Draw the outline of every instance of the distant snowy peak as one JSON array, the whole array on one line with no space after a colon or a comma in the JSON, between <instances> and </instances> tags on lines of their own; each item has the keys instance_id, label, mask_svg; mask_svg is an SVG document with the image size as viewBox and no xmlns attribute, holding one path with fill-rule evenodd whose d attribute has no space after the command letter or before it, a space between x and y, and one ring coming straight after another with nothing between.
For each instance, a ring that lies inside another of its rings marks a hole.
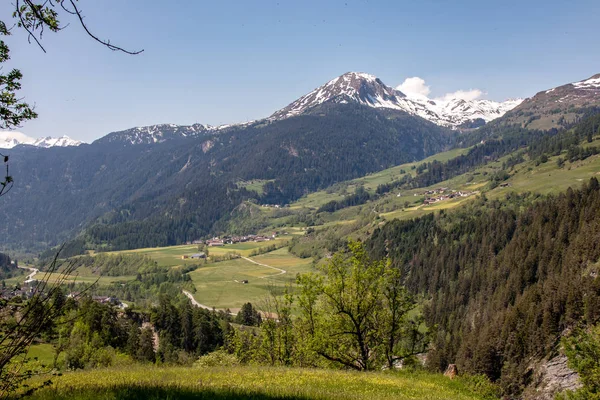
<instances>
[{"instance_id":1,"label":"distant snowy peak","mask_svg":"<svg viewBox=\"0 0 600 400\"><path fill-rule=\"evenodd\" d=\"M39 147L47 148L52 147L59 147L78 146L84 143L83 142L72 139L67 136L63 135L62 137L56 138L48 137L36 139L32 144L33 145Z\"/></svg>"},{"instance_id":2,"label":"distant snowy peak","mask_svg":"<svg viewBox=\"0 0 600 400\"><path fill-rule=\"evenodd\" d=\"M305 95L281 110L273 114L269 119L274 120L284 119L305 113L314 107L326 102L345 103L352 102L375 108L385 108L399 110L421 117L441 126L456 128L477 120L488 122L503 115L508 111L520 104L521 99L498 102L487 100L466 100L458 98L448 98L441 100L431 99L422 95L415 95L407 96L402 92L386 85L378 78L369 74L353 72L348 72Z\"/></svg>"},{"instance_id":3,"label":"distant snowy peak","mask_svg":"<svg viewBox=\"0 0 600 400\"><path fill-rule=\"evenodd\" d=\"M205 125L197 123L192 125L161 124L148 126L131 128L126 130L110 133L94 142L96 144L110 143L117 144L121 144L125 146L133 145L161 143L168 140L185 138L186 137L195 137L218 132L234 126L240 126L246 124L234 125L223 125L217 126Z\"/></svg>"},{"instance_id":4,"label":"distant snowy peak","mask_svg":"<svg viewBox=\"0 0 600 400\"><path fill-rule=\"evenodd\" d=\"M502 116L507 112L519 105L524 100L520 99L513 99L502 102L497 102L489 100L482 100L478 99L472 100L467 100L459 98L451 98L449 99L434 101L435 105L430 102L432 105L431 109L437 113L441 119L439 124L450 127L462 126L472 121L482 120L486 123Z\"/></svg>"},{"instance_id":5,"label":"distant snowy peak","mask_svg":"<svg viewBox=\"0 0 600 400\"><path fill-rule=\"evenodd\" d=\"M36 139L17 131L0 131L0 148L12 148L18 145L28 145L45 148L54 147L78 146L84 143L83 142L71 139L67 136L64 136L57 138L48 137Z\"/></svg>"}]
</instances>

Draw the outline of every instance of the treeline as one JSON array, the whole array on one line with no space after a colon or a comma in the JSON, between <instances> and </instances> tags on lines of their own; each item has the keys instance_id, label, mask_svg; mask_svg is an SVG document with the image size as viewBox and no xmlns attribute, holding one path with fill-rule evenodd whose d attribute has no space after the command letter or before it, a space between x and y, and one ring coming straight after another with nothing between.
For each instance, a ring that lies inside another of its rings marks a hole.
<instances>
[{"instance_id":1,"label":"treeline","mask_svg":"<svg viewBox=\"0 0 600 400\"><path fill-rule=\"evenodd\" d=\"M15 260L15 265L11 265L11 259L9 255L0 252L0 279L10 278L16 275L21 273L21 271L17 269L17 263Z\"/></svg>"},{"instance_id":2,"label":"treeline","mask_svg":"<svg viewBox=\"0 0 600 400\"><path fill-rule=\"evenodd\" d=\"M573 162L578 160L582 160L590 156L600 153L600 149L596 146L582 146L581 141L591 143L596 136L600 136L600 115L594 115L584 120L578 124L572 129L563 131L556 135L544 137L540 140L532 142L529 146L528 153L529 157L534 160L560 155L562 152L566 152L566 160Z\"/></svg>"},{"instance_id":3,"label":"treeline","mask_svg":"<svg viewBox=\"0 0 600 400\"><path fill-rule=\"evenodd\" d=\"M370 194L363 186L358 186L355 191L352 195L345 196L342 200L333 200L321 206L316 212L334 212L341 209L348 207L364 204L369 201L377 197L378 196Z\"/></svg>"},{"instance_id":4,"label":"treeline","mask_svg":"<svg viewBox=\"0 0 600 400\"><path fill-rule=\"evenodd\" d=\"M120 313L114 306L97 302L90 297L84 297L78 300L64 297L64 293L57 291L54 295L54 300L61 303L61 315L43 332L43 339L53 344L55 349L53 367L62 367L68 369L92 368L112 365L120 361L119 355L128 355L133 361L168 363L190 363L199 356L215 350L224 344L224 339L228 324L217 313L191 306L187 298L164 295L159 296L158 303L148 314L128 309Z\"/></svg>"},{"instance_id":5,"label":"treeline","mask_svg":"<svg viewBox=\"0 0 600 400\"><path fill-rule=\"evenodd\" d=\"M151 269L156 266L156 262L150 259L149 257L133 253L135 254L113 254L109 255L103 254L98 254L94 256L85 255L85 256L69 258L67 262L72 268L76 269L84 267L89 268L91 272L99 276L120 276L135 275Z\"/></svg>"},{"instance_id":6,"label":"treeline","mask_svg":"<svg viewBox=\"0 0 600 400\"><path fill-rule=\"evenodd\" d=\"M190 264L176 268L170 268L159 266L157 262L146 256L135 254L123 254L109 255L100 253L94 256L86 256L74 257L63 261L58 270L60 272L67 268L72 271L72 275L79 274L80 269L85 269L86 278L97 276L99 281L90 287L90 282L74 280L66 283L66 288L72 292L86 291L91 294L103 296L108 294L128 302L135 302L136 306L148 307L162 294L174 297L180 295L182 289L194 292L195 288L188 274L198 268L199 264ZM99 279L102 277L116 277L111 284ZM41 263L40 268L45 264Z\"/></svg>"},{"instance_id":7,"label":"treeline","mask_svg":"<svg viewBox=\"0 0 600 400\"><path fill-rule=\"evenodd\" d=\"M531 358L542 358L554 349L562 333L578 323L593 324L600 319L600 280L596 264L600 257L600 220L600 185L594 177L579 190L568 189L566 193L544 199L529 195L508 194L506 199L489 201L482 197L478 202L450 213L443 212L409 221L393 221L376 230L367 244L373 254L380 257L389 255L396 267L404 271L408 288L415 294L425 295L429 300L425 308L426 321L438 330L433 349L427 358L431 369L442 370L450 363L455 363L465 372L482 373L500 382L507 396L516 396L531 380L529 365Z\"/></svg>"}]
</instances>

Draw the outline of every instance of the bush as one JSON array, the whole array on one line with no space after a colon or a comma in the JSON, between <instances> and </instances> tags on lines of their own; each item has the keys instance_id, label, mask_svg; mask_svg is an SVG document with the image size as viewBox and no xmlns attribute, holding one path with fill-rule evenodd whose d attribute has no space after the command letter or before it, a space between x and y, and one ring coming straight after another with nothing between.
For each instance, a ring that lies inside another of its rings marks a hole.
<instances>
[{"instance_id":1,"label":"bush","mask_svg":"<svg viewBox=\"0 0 600 400\"><path fill-rule=\"evenodd\" d=\"M216 366L226 367L240 365L239 361L235 355L227 353L225 350L217 350L201 357L194 363L194 367L203 368L218 367Z\"/></svg>"}]
</instances>

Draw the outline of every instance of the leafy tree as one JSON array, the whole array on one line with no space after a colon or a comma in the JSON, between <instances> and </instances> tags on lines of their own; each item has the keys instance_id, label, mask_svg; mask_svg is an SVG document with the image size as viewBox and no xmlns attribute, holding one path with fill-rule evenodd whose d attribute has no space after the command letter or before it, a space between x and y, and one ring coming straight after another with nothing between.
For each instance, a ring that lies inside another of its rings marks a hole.
<instances>
[{"instance_id":1,"label":"leafy tree","mask_svg":"<svg viewBox=\"0 0 600 400\"><path fill-rule=\"evenodd\" d=\"M375 260L369 257L363 245L359 242L348 243L349 254L338 253L325 265L321 269L322 275L311 274L300 277L297 282L302 286L299 302L302 313L301 325L307 328L311 339L312 350L331 363L358 370L371 370L379 368L384 364L392 365L395 361L408 355L407 353L402 354L401 348L407 331L407 313L416 306L402 287L399 272L394 270L389 259Z\"/></svg>"}]
</instances>

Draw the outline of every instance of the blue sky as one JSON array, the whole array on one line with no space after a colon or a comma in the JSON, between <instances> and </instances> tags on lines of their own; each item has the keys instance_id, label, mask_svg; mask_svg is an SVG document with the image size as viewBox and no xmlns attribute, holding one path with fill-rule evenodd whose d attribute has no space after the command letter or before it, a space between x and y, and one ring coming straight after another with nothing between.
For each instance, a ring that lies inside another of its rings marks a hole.
<instances>
[{"instance_id":1,"label":"blue sky","mask_svg":"<svg viewBox=\"0 0 600 400\"><path fill-rule=\"evenodd\" d=\"M23 125L19 130L33 137L66 135L89 142L112 131L158 123L190 124L197 122L214 125L239 122L266 117L314 88L347 71L359 71L374 74L390 86L398 86L405 78L419 76L431 88L431 98L459 90L479 89L485 93L484 98L499 100L514 97L529 97L541 90L585 78L600 72L600 2L596 0L446 1L305 0L301 1L270 0L218 1L79 0L88 25L99 36L129 49L144 48L144 53L134 56L113 52L91 41L73 19L63 18L71 25L59 34L44 34L45 54L18 32L4 40L11 46L12 58L8 66L20 68L24 75L22 97L35 105L40 117ZM10 1L0 3L0 17L7 21L11 12Z\"/></svg>"}]
</instances>

